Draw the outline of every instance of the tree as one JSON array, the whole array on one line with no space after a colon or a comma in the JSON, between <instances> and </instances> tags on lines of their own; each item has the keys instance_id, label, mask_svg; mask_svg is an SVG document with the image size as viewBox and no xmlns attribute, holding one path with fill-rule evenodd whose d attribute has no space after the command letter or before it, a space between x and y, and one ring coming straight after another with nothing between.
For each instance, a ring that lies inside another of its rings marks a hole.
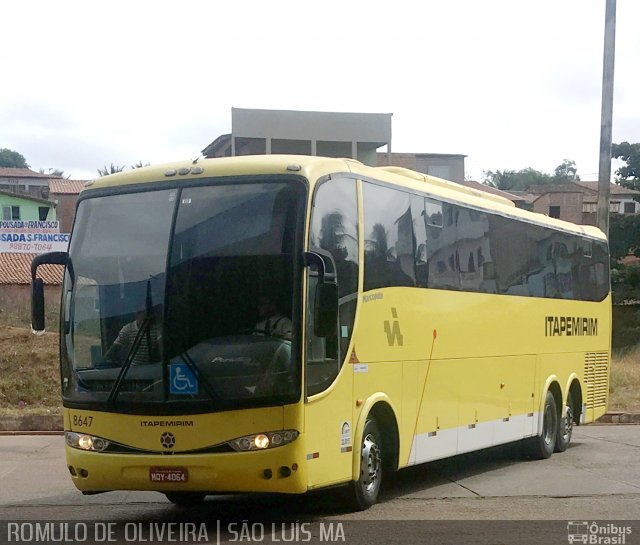
<instances>
[{"instance_id":1,"label":"tree","mask_svg":"<svg viewBox=\"0 0 640 545\"><path fill-rule=\"evenodd\" d=\"M100 177L105 176L112 174L118 173L123 171L125 167L125 165L119 166L121 165L114 165L112 162L109 167L105 165L103 168L98 168L97 171Z\"/></svg>"},{"instance_id":2,"label":"tree","mask_svg":"<svg viewBox=\"0 0 640 545\"><path fill-rule=\"evenodd\" d=\"M616 171L617 177L616 181L621 185L630 189L640 190L640 143L629 143L625 141L619 144L612 144L612 157L620 159L626 163Z\"/></svg>"},{"instance_id":3,"label":"tree","mask_svg":"<svg viewBox=\"0 0 640 545\"><path fill-rule=\"evenodd\" d=\"M505 170L503 171L498 170L494 171L483 171L483 183L497 189L504 190L514 189L516 171L512 170Z\"/></svg>"},{"instance_id":4,"label":"tree","mask_svg":"<svg viewBox=\"0 0 640 545\"><path fill-rule=\"evenodd\" d=\"M19 168L29 168L29 166L26 162L24 156L17 152L6 148L0 148L0 167Z\"/></svg>"},{"instance_id":5,"label":"tree","mask_svg":"<svg viewBox=\"0 0 640 545\"><path fill-rule=\"evenodd\" d=\"M40 168L39 171L40 174L47 174L53 177L59 177L67 179L70 179L71 175L64 176L64 170L49 168L47 172L42 168Z\"/></svg>"},{"instance_id":6,"label":"tree","mask_svg":"<svg viewBox=\"0 0 640 545\"><path fill-rule=\"evenodd\" d=\"M576 162L565 158L562 163L555 168L553 175L548 174L529 167L517 171L513 170L508 170L484 171L483 183L500 190L508 191L512 190L517 191L524 191L532 187L576 181L580 179L577 173Z\"/></svg>"},{"instance_id":7,"label":"tree","mask_svg":"<svg viewBox=\"0 0 640 545\"><path fill-rule=\"evenodd\" d=\"M573 181L578 181L581 179L577 174L577 170L575 161L567 159L564 159L562 163L555 168L553 178L554 182L561 183Z\"/></svg>"},{"instance_id":8,"label":"tree","mask_svg":"<svg viewBox=\"0 0 640 545\"><path fill-rule=\"evenodd\" d=\"M136 169L145 167L150 166L150 162L144 163L142 161L138 161L136 164L132 165L131 166L132 169Z\"/></svg>"},{"instance_id":9,"label":"tree","mask_svg":"<svg viewBox=\"0 0 640 545\"><path fill-rule=\"evenodd\" d=\"M518 171L511 170L484 171L483 182L497 189L506 191L513 190L523 191L531 187L553 183L553 178L547 174L529 167Z\"/></svg>"},{"instance_id":10,"label":"tree","mask_svg":"<svg viewBox=\"0 0 640 545\"><path fill-rule=\"evenodd\" d=\"M609 244L611 263L612 268L618 267L620 260L630 254L640 257L640 215L610 214L609 239Z\"/></svg>"}]
</instances>

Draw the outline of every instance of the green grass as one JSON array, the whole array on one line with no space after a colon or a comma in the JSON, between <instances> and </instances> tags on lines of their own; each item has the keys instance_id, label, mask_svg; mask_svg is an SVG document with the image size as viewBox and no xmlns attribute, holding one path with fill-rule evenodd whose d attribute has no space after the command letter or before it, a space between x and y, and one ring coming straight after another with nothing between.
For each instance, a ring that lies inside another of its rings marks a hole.
<instances>
[{"instance_id":1,"label":"green grass","mask_svg":"<svg viewBox=\"0 0 640 545\"><path fill-rule=\"evenodd\" d=\"M640 412L640 344L634 348L625 352L613 355L611 364L609 410L611 411L634 412Z\"/></svg>"}]
</instances>

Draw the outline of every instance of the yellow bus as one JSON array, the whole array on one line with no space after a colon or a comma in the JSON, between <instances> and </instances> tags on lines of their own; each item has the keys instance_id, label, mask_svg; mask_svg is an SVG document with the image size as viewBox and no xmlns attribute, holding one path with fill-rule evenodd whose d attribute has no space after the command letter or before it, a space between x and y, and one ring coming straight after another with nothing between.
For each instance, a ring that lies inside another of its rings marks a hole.
<instances>
[{"instance_id":1,"label":"yellow bus","mask_svg":"<svg viewBox=\"0 0 640 545\"><path fill-rule=\"evenodd\" d=\"M522 439L535 457L545 458L568 447L573 425L592 421L606 412L611 324L608 247L605 236L594 227L575 225L517 208L501 197L400 168L371 168L349 159L272 155L200 160L138 169L94 180L81 192L68 253L46 254L33 259L33 330L44 330L43 287L36 270L45 263L65 264L60 340L62 392L68 469L77 488L86 494L114 490L162 491L174 503L189 505L217 492L262 492L297 493L344 484L354 508L365 509L376 501L384 472Z\"/></svg>"}]
</instances>

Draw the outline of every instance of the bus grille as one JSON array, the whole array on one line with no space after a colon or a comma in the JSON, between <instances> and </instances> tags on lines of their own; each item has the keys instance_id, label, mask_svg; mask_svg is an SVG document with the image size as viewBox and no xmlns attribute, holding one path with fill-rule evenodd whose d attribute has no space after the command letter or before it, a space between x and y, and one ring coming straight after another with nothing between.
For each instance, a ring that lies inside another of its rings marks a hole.
<instances>
[{"instance_id":1,"label":"bus grille","mask_svg":"<svg viewBox=\"0 0 640 545\"><path fill-rule=\"evenodd\" d=\"M585 354L584 380L586 385L586 407L589 409L602 407L606 407L608 394L609 360L607 352L594 352Z\"/></svg>"}]
</instances>

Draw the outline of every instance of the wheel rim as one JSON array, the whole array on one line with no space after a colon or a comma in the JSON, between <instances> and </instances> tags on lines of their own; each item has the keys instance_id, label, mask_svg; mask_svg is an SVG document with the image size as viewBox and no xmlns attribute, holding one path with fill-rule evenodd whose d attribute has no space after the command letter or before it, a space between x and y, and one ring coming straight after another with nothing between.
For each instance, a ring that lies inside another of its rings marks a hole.
<instances>
[{"instance_id":1,"label":"wheel rim","mask_svg":"<svg viewBox=\"0 0 640 545\"><path fill-rule=\"evenodd\" d=\"M565 409L565 413L562 424L562 439L566 441L567 439L571 437L573 424L573 415L572 410L570 405L567 405Z\"/></svg>"},{"instance_id":2,"label":"wheel rim","mask_svg":"<svg viewBox=\"0 0 640 545\"><path fill-rule=\"evenodd\" d=\"M554 409L551 405L547 405L544 410L543 431L543 436L545 444L550 445L554 440Z\"/></svg>"},{"instance_id":3,"label":"wheel rim","mask_svg":"<svg viewBox=\"0 0 640 545\"><path fill-rule=\"evenodd\" d=\"M363 441L362 458L362 467L361 471L362 477L362 487L365 492L370 493L375 490L378 485L380 478L381 463L380 448L376 442L375 438L372 434L368 434Z\"/></svg>"}]
</instances>

